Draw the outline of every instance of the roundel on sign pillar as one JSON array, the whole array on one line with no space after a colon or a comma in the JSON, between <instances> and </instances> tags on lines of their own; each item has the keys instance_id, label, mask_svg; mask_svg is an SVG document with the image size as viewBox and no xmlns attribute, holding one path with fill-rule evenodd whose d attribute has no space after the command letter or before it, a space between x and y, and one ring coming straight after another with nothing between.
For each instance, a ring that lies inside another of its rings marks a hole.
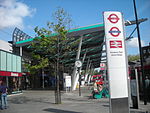
<instances>
[{"instance_id":1,"label":"roundel on sign pillar","mask_svg":"<svg viewBox=\"0 0 150 113\"><path fill-rule=\"evenodd\" d=\"M108 18L108 19L111 23L115 23L114 24L118 22L119 20L118 16L115 14L110 14Z\"/></svg>"},{"instance_id":2,"label":"roundel on sign pillar","mask_svg":"<svg viewBox=\"0 0 150 113\"><path fill-rule=\"evenodd\" d=\"M113 37L118 37L121 32L119 29L120 28L114 27L112 27L109 32Z\"/></svg>"}]
</instances>

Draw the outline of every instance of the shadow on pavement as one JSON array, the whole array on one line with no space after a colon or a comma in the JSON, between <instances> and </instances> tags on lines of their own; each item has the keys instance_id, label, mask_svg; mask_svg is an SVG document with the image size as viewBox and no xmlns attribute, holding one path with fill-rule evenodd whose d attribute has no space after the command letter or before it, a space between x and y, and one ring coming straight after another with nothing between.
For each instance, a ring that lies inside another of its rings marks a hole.
<instances>
[{"instance_id":1,"label":"shadow on pavement","mask_svg":"<svg viewBox=\"0 0 150 113\"><path fill-rule=\"evenodd\" d=\"M145 113L147 112L139 111L130 111L130 113Z\"/></svg>"},{"instance_id":2,"label":"shadow on pavement","mask_svg":"<svg viewBox=\"0 0 150 113\"><path fill-rule=\"evenodd\" d=\"M111 107L108 105L101 105L105 107Z\"/></svg>"},{"instance_id":3,"label":"shadow on pavement","mask_svg":"<svg viewBox=\"0 0 150 113\"><path fill-rule=\"evenodd\" d=\"M19 97L16 97L8 101L14 104L24 104L30 101L27 97L21 96L22 97L17 98Z\"/></svg>"},{"instance_id":4,"label":"shadow on pavement","mask_svg":"<svg viewBox=\"0 0 150 113\"><path fill-rule=\"evenodd\" d=\"M43 111L45 111L55 113L81 113L83 112L78 112L65 110L58 109L50 108L46 108L48 109L43 109Z\"/></svg>"}]
</instances>

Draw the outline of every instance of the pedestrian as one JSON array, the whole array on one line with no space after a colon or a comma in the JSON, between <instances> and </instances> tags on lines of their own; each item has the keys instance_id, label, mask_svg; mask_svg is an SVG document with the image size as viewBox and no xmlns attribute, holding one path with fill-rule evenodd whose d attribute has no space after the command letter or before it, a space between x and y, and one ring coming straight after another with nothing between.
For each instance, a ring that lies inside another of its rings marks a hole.
<instances>
[{"instance_id":1,"label":"pedestrian","mask_svg":"<svg viewBox=\"0 0 150 113\"><path fill-rule=\"evenodd\" d=\"M95 94L98 94L98 89L96 81L94 81L92 91L93 89L92 94L94 96L92 96L95 100Z\"/></svg>"},{"instance_id":2,"label":"pedestrian","mask_svg":"<svg viewBox=\"0 0 150 113\"><path fill-rule=\"evenodd\" d=\"M148 77L148 74L145 78L145 92L146 90L145 95L146 93L145 97L146 95L146 100L150 100L149 99L149 93L150 81ZM145 103L145 105L147 105L147 101Z\"/></svg>"},{"instance_id":3,"label":"pedestrian","mask_svg":"<svg viewBox=\"0 0 150 113\"><path fill-rule=\"evenodd\" d=\"M1 79L0 82L0 101L1 99L0 106L1 110L6 109L7 109L8 105L7 104L7 90L8 88L7 87Z\"/></svg>"},{"instance_id":4,"label":"pedestrian","mask_svg":"<svg viewBox=\"0 0 150 113\"><path fill-rule=\"evenodd\" d=\"M103 89L103 85L99 84L97 86L98 92L101 92Z\"/></svg>"},{"instance_id":5,"label":"pedestrian","mask_svg":"<svg viewBox=\"0 0 150 113\"><path fill-rule=\"evenodd\" d=\"M135 75L132 75L131 78L130 82L131 88L131 96L132 102L132 106L134 109L138 109L138 102L137 98L138 100L137 95L137 88Z\"/></svg>"},{"instance_id":6,"label":"pedestrian","mask_svg":"<svg viewBox=\"0 0 150 113\"><path fill-rule=\"evenodd\" d=\"M148 89L150 85L150 81L148 77L149 76L144 77L146 78L145 81L145 85L146 89Z\"/></svg>"}]
</instances>

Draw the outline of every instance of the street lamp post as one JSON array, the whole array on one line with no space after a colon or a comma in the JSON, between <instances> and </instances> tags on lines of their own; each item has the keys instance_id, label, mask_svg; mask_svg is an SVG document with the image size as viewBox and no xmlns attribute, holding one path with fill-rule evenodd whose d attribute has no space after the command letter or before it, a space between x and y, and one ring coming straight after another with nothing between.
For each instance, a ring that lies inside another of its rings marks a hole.
<instances>
[{"instance_id":1,"label":"street lamp post","mask_svg":"<svg viewBox=\"0 0 150 113\"><path fill-rule=\"evenodd\" d=\"M82 65L82 62L78 59L75 63L76 66L78 70L79 78L79 96L81 96L81 78L80 69Z\"/></svg>"},{"instance_id":2,"label":"street lamp post","mask_svg":"<svg viewBox=\"0 0 150 113\"><path fill-rule=\"evenodd\" d=\"M135 17L136 21L136 25L138 38L139 45L140 59L141 66L142 78L143 85L144 91L144 105L147 105L147 101L146 98L147 100L146 95L145 82L145 78L143 64L143 57L141 45L141 41L140 34L139 25L137 13L135 0L133 0L134 8Z\"/></svg>"}]
</instances>

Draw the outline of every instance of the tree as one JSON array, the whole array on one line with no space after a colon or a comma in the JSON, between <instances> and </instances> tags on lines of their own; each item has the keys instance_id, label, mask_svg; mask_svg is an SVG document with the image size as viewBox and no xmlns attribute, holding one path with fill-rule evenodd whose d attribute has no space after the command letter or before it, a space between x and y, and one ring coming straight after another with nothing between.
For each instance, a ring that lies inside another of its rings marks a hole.
<instances>
[{"instance_id":1,"label":"tree","mask_svg":"<svg viewBox=\"0 0 150 113\"><path fill-rule=\"evenodd\" d=\"M75 39L73 38L67 37L68 30L69 30L68 26L70 25L71 19L69 15L65 12L63 8L58 8L58 10L53 14L54 20L54 22L48 22L47 24L47 28L41 28L37 27L35 28L35 32L37 33L36 37L30 46L30 47L32 50L32 63L27 66L30 71L30 72L34 74L38 70L46 68L52 68L56 69L56 77L57 81L56 96L55 94L56 99L56 103L59 104L61 103L60 96L59 81L59 77L60 61L62 61L62 59L66 59L67 57L68 52L76 49L71 46L73 46L78 42L70 43ZM63 66L62 64L61 66Z\"/></svg>"},{"instance_id":2,"label":"tree","mask_svg":"<svg viewBox=\"0 0 150 113\"><path fill-rule=\"evenodd\" d=\"M100 71L98 70L94 70L93 74L95 75L99 75L100 73Z\"/></svg>"},{"instance_id":3,"label":"tree","mask_svg":"<svg viewBox=\"0 0 150 113\"><path fill-rule=\"evenodd\" d=\"M128 55L128 61L136 61L140 59L140 56L138 55Z\"/></svg>"}]
</instances>

